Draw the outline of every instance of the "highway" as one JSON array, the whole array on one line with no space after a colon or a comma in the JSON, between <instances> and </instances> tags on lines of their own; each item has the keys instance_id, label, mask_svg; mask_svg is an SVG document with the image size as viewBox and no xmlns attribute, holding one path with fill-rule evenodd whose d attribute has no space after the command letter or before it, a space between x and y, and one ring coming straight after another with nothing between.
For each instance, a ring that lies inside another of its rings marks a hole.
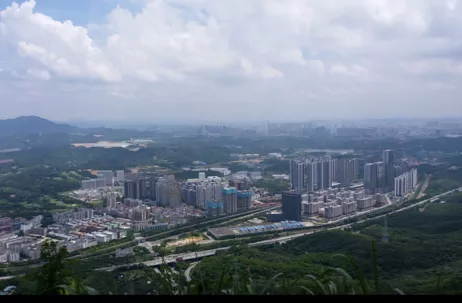
<instances>
[{"instance_id":1,"label":"highway","mask_svg":"<svg viewBox=\"0 0 462 303\"><path fill-rule=\"evenodd\" d=\"M258 214L268 212L280 208L280 206L274 206L270 207L266 207L259 210L254 209L250 211L244 213L231 215L226 217L220 217L216 219L198 223L191 225L184 226L177 229L178 231L182 229L198 227L199 230L201 225L212 224L218 221L217 225L218 224L226 224L233 221L240 220L250 217L253 217ZM134 244L130 247L135 247L139 245L139 240L135 240L123 243L108 247L99 251L96 253L83 254L70 257L70 259L81 259L85 260L86 258L99 257L106 254L114 252L117 248L124 246L128 244ZM176 230L170 230L150 236L142 237L142 241L147 241L152 238L164 235ZM229 218L230 219L219 223L219 221ZM182 233L180 232L178 235L169 237L170 238L174 238ZM162 239L157 241L161 242L166 239ZM108 253L101 253L106 251Z\"/></svg>"},{"instance_id":2,"label":"highway","mask_svg":"<svg viewBox=\"0 0 462 303\"><path fill-rule=\"evenodd\" d=\"M109 271L130 266L143 264L147 266L157 266L166 263L168 264L176 262L176 258L181 258L185 261L215 255L218 250L228 250L231 246L225 247L203 251L169 255L163 258L157 258L151 261L110 267L97 269L97 271ZM410 205L393 211L389 213L373 217L359 221L335 227L326 228L326 230L332 230L348 228L354 224L360 224L371 220L375 220L392 214L397 213L422 205L431 201L448 195L458 191L462 191L462 187L437 195L433 197ZM309 231L288 236L279 237L277 238L247 244L249 247L253 247L278 243L284 243L294 239L300 237L312 234L316 231L312 230Z\"/></svg>"}]
</instances>

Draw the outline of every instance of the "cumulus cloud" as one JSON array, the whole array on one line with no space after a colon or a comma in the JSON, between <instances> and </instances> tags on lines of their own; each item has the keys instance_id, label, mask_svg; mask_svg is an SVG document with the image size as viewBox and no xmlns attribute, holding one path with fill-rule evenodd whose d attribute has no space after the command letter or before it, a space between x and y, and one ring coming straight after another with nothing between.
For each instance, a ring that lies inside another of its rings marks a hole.
<instances>
[{"instance_id":1,"label":"cumulus cloud","mask_svg":"<svg viewBox=\"0 0 462 303\"><path fill-rule=\"evenodd\" d=\"M43 70L31 68L30 67L27 71L28 76L29 76L35 79L44 80L49 80L51 77L48 71L47 70Z\"/></svg>"},{"instance_id":2,"label":"cumulus cloud","mask_svg":"<svg viewBox=\"0 0 462 303\"><path fill-rule=\"evenodd\" d=\"M102 99L100 103L128 99L140 105L150 105L167 114L173 109L188 107L190 103L213 102L216 111L233 100L242 99L247 107L262 110L262 106L269 107L262 117L276 117L286 105L303 107L295 119L308 118L304 111L312 116L326 115L321 104L329 108L329 112L342 116L347 106L359 108L356 112L361 117L373 108L372 115L393 115L392 107L363 107L371 102L387 102L411 109L419 102L426 103L422 110L431 115L431 93L444 94L446 104L462 107L454 97L454 92L460 88L460 80L451 78L462 74L462 8L458 0L402 0L350 0L346 1L330 0L317 1L295 0L241 0L227 1L205 0L143 0L143 9L135 13L117 4L101 21L85 26L75 25L72 20L62 21L38 12L35 1L29 0L19 4L14 3L0 11L0 54L11 56L10 64L1 67L10 74L56 83L53 88L81 84L81 98L92 96ZM60 90L48 91L42 82L40 89L47 100L60 99ZM164 102L175 104L171 109ZM427 88L430 95L421 94ZM379 112L378 108L390 112ZM180 84L182 93L177 91Z\"/></svg>"}]
</instances>

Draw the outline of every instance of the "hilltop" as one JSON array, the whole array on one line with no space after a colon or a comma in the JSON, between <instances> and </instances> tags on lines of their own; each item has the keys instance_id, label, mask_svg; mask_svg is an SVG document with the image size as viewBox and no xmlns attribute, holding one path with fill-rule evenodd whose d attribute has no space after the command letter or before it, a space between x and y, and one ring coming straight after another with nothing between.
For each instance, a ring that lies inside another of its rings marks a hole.
<instances>
[{"instance_id":1,"label":"hilltop","mask_svg":"<svg viewBox=\"0 0 462 303\"><path fill-rule=\"evenodd\" d=\"M79 129L75 127L67 124L62 124L56 123L46 119L36 116L21 116L13 119L0 120L0 136L7 136L22 135L42 133L42 134L53 133L65 133L74 132Z\"/></svg>"}]
</instances>

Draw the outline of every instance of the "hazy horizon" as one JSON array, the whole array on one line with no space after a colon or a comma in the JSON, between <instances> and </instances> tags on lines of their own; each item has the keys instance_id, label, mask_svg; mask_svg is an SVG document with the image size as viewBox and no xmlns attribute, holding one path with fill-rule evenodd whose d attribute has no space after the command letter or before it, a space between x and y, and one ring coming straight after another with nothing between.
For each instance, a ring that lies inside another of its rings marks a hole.
<instances>
[{"instance_id":1,"label":"hazy horizon","mask_svg":"<svg viewBox=\"0 0 462 303\"><path fill-rule=\"evenodd\" d=\"M0 69L1 119L27 115L35 115L61 122L81 120L117 123L214 123L221 124L255 121L285 121L381 119L441 119L461 110L462 59L460 55L462 32L462 4L455 0L409 0L405 1L331 0L316 1L294 0L240 0L228 1L206 0L145 0L65 1L59 0L23 1L0 0Z\"/></svg>"},{"instance_id":2,"label":"hazy horizon","mask_svg":"<svg viewBox=\"0 0 462 303\"><path fill-rule=\"evenodd\" d=\"M462 117L444 117L422 118L379 118L357 119L321 119L289 120L262 120L234 121L228 121L224 120L220 121L161 121L119 120L96 120L74 119L61 120L49 119L45 117L40 117L56 123L67 124L74 126L85 128L102 127L125 128L138 128L143 129L154 125L175 126L198 126L206 124L214 125L235 126L250 126L248 125L262 126L268 123L312 123L316 125L359 126L383 126L383 123L397 123L389 126L391 127L399 125L414 125L418 123L432 122L436 121L441 122L462 122ZM20 116L8 118L11 119L17 118Z\"/></svg>"}]
</instances>

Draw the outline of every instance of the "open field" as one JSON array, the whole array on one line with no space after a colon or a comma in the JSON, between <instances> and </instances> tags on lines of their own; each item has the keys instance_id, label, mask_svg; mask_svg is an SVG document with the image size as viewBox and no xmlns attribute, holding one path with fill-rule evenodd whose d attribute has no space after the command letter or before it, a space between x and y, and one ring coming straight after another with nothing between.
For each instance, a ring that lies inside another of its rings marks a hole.
<instances>
[{"instance_id":1,"label":"open field","mask_svg":"<svg viewBox=\"0 0 462 303\"><path fill-rule=\"evenodd\" d=\"M93 147L112 148L125 148L129 146L131 144L128 142L119 142L103 141L99 141L101 142L93 143L76 143L72 144L73 146L78 147L84 147L89 148Z\"/></svg>"},{"instance_id":2,"label":"open field","mask_svg":"<svg viewBox=\"0 0 462 303\"><path fill-rule=\"evenodd\" d=\"M188 245L188 244L197 243L198 243L205 240L204 239L203 237L192 237L190 238L186 238L182 239L172 242L168 243L168 246L172 247Z\"/></svg>"}]
</instances>

